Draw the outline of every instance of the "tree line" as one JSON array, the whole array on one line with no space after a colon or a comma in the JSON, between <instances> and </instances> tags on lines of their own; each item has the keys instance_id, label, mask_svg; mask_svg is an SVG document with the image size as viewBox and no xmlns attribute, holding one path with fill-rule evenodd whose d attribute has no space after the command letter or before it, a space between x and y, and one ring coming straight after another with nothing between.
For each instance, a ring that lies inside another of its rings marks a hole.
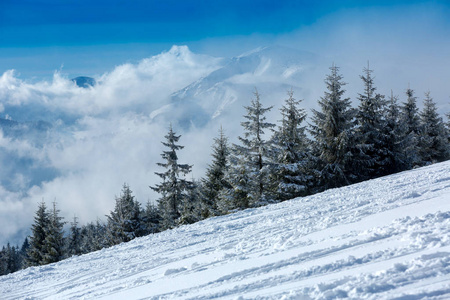
<instances>
[{"instance_id":1,"label":"tree line","mask_svg":"<svg viewBox=\"0 0 450 300\"><path fill-rule=\"evenodd\" d=\"M439 115L430 92L425 93L423 109L419 111L414 90L408 88L405 94L406 100L399 105L399 98L392 93L387 97L378 93L374 83L373 70L364 67L361 77L363 88L357 97L358 107L352 107L350 98L345 97L345 83L338 67L333 65L325 80L326 89L308 123L306 111L301 106L301 100L295 99L293 91L288 91L287 98L280 110L281 120L276 124L267 121L265 114L274 107L263 107L257 89L241 123L243 131L236 144L231 144L221 127L212 145L212 160L201 180L187 180L193 165L179 163L178 152L184 148L179 143L180 138L171 125L163 143L165 149L161 155L162 161L156 165L163 171L155 173L161 178L161 182L149 187L160 195L155 204L148 202L144 209L133 195L129 186L124 183L120 196L116 197L114 210L109 213L105 223L98 221L80 226L74 216L68 233L64 233L64 223L54 202L51 210L41 201L35 216L31 235L20 248L7 245L0 253L0 274L7 274L22 268L52 263L74 255L84 254L150 234L192 223L211 217L313 194L329 189L343 186L450 159L450 112L446 124Z\"/></svg>"}]
</instances>

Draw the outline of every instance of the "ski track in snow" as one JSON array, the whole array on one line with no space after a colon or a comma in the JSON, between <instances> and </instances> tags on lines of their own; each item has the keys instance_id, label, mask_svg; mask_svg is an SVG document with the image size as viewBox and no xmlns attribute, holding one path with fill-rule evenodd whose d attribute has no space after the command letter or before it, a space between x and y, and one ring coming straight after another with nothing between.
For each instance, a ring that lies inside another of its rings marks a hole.
<instances>
[{"instance_id":1,"label":"ski track in snow","mask_svg":"<svg viewBox=\"0 0 450 300\"><path fill-rule=\"evenodd\" d=\"M344 297L354 299L450 299L450 162L446 162L306 197L210 219L191 225L137 239L127 243L50 265L29 268L0 278L0 299L7 299L278 299L332 299Z\"/></svg>"}]
</instances>

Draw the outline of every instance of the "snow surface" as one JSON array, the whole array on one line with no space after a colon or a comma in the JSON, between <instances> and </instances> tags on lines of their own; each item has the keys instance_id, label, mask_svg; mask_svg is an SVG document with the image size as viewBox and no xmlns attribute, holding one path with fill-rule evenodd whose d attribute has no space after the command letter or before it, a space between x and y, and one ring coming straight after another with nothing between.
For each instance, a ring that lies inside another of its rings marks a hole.
<instances>
[{"instance_id":1,"label":"snow surface","mask_svg":"<svg viewBox=\"0 0 450 300\"><path fill-rule=\"evenodd\" d=\"M438 164L294 200L206 220L192 225L138 239L114 247L49 265L30 268L0 278L0 299L210 299L214 298L249 299L330 299L344 297L355 299L450 299L450 162Z\"/></svg>"}]
</instances>

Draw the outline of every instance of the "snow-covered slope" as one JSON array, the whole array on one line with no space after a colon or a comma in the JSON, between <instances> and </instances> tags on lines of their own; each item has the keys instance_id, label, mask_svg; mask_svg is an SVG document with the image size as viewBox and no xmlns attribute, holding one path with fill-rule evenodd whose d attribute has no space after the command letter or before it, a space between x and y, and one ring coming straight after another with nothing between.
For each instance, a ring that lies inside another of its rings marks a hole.
<instances>
[{"instance_id":1,"label":"snow-covered slope","mask_svg":"<svg viewBox=\"0 0 450 300\"><path fill-rule=\"evenodd\" d=\"M450 299L450 161L427 167L324 192L316 195L255 209L250 209L142 238L114 247L46 266L31 268L0 278L0 294L2 299L77 299L84 298L107 299L208 299L215 298L266 299L330 299L340 297L349 297L355 299Z\"/></svg>"}]
</instances>

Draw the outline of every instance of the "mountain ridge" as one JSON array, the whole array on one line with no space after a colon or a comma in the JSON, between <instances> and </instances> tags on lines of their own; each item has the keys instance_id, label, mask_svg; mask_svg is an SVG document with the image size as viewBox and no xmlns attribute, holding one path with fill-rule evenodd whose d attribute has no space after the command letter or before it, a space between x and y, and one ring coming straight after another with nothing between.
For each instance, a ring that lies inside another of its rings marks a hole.
<instances>
[{"instance_id":1,"label":"mountain ridge","mask_svg":"<svg viewBox=\"0 0 450 300\"><path fill-rule=\"evenodd\" d=\"M222 67L199 79L171 95L171 101L175 108L185 109L189 106L196 106L196 112L200 111L201 120L194 114L185 114L185 124L193 123L202 126L211 120L219 117L222 113L231 114L239 108L247 104L247 100L251 97L251 93L257 88L268 98L283 98L287 90L295 87L296 92L303 89L298 85L306 72L314 67L317 56L309 52L278 46L270 46L268 47L261 47L229 59Z\"/></svg>"}]
</instances>

